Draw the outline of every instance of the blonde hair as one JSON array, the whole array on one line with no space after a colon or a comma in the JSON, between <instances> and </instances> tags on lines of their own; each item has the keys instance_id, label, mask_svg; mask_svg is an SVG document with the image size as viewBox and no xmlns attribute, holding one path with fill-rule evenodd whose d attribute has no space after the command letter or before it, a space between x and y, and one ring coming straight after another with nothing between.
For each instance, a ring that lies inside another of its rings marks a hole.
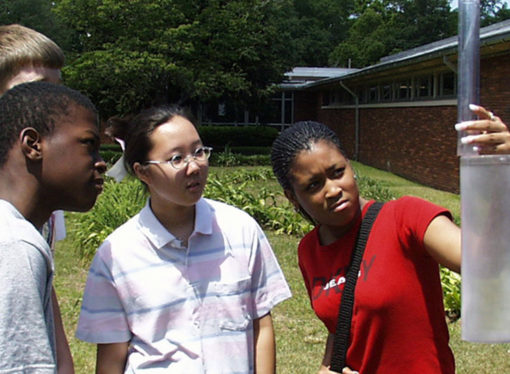
<instances>
[{"instance_id":1,"label":"blonde hair","mask_svg":"<svg viewBox=\"0 0 510 374\"><path fill-rule=\"evenodd\" d=\"M18 74L21 69L28 66L33 67L43 67L55 69L61 69L64 64L64 54L60 47L50 39L44 35L32 29L16 24L0 26L0 92L5 91L5 87L8 81Z\"/></svg>"}]
</instances>

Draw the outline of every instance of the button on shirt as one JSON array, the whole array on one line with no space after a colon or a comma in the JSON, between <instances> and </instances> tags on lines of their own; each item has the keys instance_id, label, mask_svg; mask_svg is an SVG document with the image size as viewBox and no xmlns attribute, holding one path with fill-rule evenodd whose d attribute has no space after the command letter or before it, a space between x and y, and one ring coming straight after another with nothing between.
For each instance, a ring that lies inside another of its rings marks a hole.
<instances>
[{"instance_id":1,"label":"button on shirt","mask_svg":"<svg viewBox=\"0 0 510 374\"><path fill-rule=\"evenodd\" d=\"M169 369L177 373L253 373L254 362L253 320L264 316L278 303L290 297L290 291L266 237L254 219L239 209L209 199L201 199L196 205L196 220L194 230L188 241L188 247L182 247L180 241L165 229L154 215L148 204L135 216L112 233L100 247L93 261L87 281L77 333L77 337L88 342L98 343L131 342L125 373L167 373Z\"/></svg>"}]
</instances>

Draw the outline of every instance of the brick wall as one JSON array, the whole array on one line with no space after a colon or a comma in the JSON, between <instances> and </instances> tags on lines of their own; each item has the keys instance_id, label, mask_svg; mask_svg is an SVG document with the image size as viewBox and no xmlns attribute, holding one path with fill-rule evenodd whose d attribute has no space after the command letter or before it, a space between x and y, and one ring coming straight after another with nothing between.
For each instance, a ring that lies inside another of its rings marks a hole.
<instances>
[{"instance_id":1,"label":"brick wall","mask_svg":"<svg viewBox=\"0 0 510 374\"><path fill-rule=\"evenodd\" d=\"M295 91L294 94L294 122L316 119L319 108L320 96L318 92L306 91Z\"/></svg>"},{"instance_id":2,"label":"brick wall","mask_svg":"<svg viewBox=\"0 0 510 374\"><path fill-rule=\"evenodd\" d=\"M459 161L456 155L457 134L453 127L457 119L457 106L437 106L435 107L386 108L362 108L359 113L360 129L359 162L397 174L414 181L436 188L453 192L459 192ZM503 119L505 123L510 124L510 57L506 55L481 60L481 103ZM339 136L348 155L352 158L354 154L355 124L354 109L322 109L318 111L317 119L333 128Z\"/></svg>"}]
</instances>

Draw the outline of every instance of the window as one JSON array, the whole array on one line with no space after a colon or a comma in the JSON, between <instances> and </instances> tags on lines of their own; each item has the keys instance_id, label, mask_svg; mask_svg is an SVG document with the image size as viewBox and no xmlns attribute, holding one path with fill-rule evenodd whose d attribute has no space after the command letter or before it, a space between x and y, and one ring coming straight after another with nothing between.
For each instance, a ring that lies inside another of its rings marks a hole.
<instances>
[{"instance_id":1,"label":"window","mask_svg":"<svg viewBox=\"0 0 510 374\"><path fill-rule=\"evenodd\" d=\"M404 77L406 76L390 81L385 81L365 86L361 85L352 87L358 98L360 104L366 104L383 103L439 99L450 98L455 97L457 89L457 77L452 71L444 71L432 74ZM336 90L323 91L323 105L354 105L355 101L354 97L346 89L334 89Z\"/></svg>"},{"instance_id":2,"label":"window","mask_svg":"<svg viewBox=\"0 0 510 374\"><path fill-rule=\"evenodd\" d=\"M390 83L385 83L387 84L383 84L381 88L381 101L391 101L393 97L392 92L392 84Z\"/></svg>"},{"instance_id":3,"label":"window","mask_svg":"<svg viewBox=\"0 0 510 374\"><path fill-rule=\"evenodd\" d=\"M399 100L409 100L411 95L410 96L411 90L411 85L409 80L402 80L396 83L396 99Z\"/></svg>"},{"instance_id":4,"label":"window","mask_svg":"<svg viewBox=\"0 0 510 374\"><path fill-rule=\"evenodd\" d=\"M429 75L425 76L417 77L415 81L415 97L416 99L420 99L429 98L433 96L433 77L432 75Z\"/></svg>"},{"instance_id":5,"label":"window","mask_svg":"<svg viewBox=\"0 0 510 374\"><path fill-rule=\"evenodd\" d=\"M456 77L454 73L452 72L445 72L440 74L440 88L439 95L442 97L452 97L456 96L457 90L457 86Z\"/></svg>"},{"instance_id":6,"label":"window","mask_svg":"<svg viewBox=\"0 0 510 374\"><path fill-rule=\"evenodd\" d=\"M368 102L373 103L378 101L378 86L370 86L368 90Z\"/></svg>"}]
</instances>

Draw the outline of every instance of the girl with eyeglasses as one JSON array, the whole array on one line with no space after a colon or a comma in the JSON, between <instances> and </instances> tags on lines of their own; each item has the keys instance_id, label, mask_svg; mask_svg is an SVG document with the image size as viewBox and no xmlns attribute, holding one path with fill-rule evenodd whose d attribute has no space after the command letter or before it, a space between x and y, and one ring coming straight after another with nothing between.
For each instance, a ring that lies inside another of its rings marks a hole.
<instances>
[{"instance_id":1,"label":"girl with eyeglasses","mask_svg":"<svg viewBox=\"0 0 510 374\"><path fill-rule=\"evenodd\" d=\"M164 106L146 110L129 121L118 119L110 120L109 134L125 141L125 165L147 188L150 196L146 205L140 212L113 232L98 249L88 276L77 333L77 338L97 344L97 373L271 373L275 373L275 344L270 309L290 296L290 291L266 237L254 219L239 209L202 197L208 174L208 159L212 149L204 146L190 118L181 108Z\"/></svg>"}]
</instances>

